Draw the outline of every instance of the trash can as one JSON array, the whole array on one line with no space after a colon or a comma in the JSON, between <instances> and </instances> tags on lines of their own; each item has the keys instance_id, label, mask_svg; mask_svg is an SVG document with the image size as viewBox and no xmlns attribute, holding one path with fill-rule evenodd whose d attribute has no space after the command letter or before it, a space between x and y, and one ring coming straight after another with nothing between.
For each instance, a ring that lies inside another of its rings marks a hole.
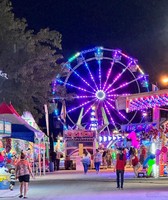
<instances>
[{"instance_id":1,"label":"trash can","mask_svg":"<svg viewBox=\"0 0 168 200\"><path fill-rule=\"evenodd\" d=\"M54 164L55 163L51 162L49 164L49 170L50 172L54 172Z\"/></svg>"}]
</instances>

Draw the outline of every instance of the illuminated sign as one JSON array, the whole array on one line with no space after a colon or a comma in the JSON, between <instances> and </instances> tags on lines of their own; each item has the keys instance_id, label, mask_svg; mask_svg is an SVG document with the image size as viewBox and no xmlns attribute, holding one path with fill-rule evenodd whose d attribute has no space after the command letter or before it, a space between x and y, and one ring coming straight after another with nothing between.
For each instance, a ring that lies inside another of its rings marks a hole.
<instances>
[{"instance_id":1,"label":"illuminated sign","mask_svg":"<svg viewBox=\"0 0 168 200\"><path fill-rule=\"evenodd\" d=\"M136 131L134 132L147 131L147 132L151 129L153 128L151 127L156 127L157 124L154 122L152 123L136 123L125 125L121 125L121 130L127 132Z\"/></svg>"},{"instance_id":2,"label":"illuminated sign","mask_svg":"<svg viewBox=\"0 0 168 200\"><path fill-rule=\"evenodd\" d=\"M64 137L65 139L78 140L88 140L93 139L97 136L96 135L94 131L78 130L65 130L64 133Z\"/></svg>"}]
</instances>

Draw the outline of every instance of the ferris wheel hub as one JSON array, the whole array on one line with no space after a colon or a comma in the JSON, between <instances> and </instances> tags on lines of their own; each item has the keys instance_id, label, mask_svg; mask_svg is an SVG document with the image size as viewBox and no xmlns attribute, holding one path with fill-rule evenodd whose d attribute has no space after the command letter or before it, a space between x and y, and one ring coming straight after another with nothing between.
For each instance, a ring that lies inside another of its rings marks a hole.
<instances>
[{"instance_id":1,"label":"ferris wheel hub","mask_svg":"<svg viewBox=\"0 0 168 200\"><path fill-rule=\"evenodd\" d=\"M104 100L106 98L106 94L103 90L99 90L96 92L96 96L98 100Z\"/></svg>"}]
</instances>

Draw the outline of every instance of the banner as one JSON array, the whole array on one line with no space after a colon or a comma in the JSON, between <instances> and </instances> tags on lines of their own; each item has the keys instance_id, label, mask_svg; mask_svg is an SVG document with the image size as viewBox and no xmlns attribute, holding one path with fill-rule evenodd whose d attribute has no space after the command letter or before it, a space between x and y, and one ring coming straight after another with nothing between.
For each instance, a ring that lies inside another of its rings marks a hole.
<instances>
[{"instance_id":1,"label":"banner","mask_svg":"<svg viewBox=\"0 0 168 200\"><path fill-rule=\"evenodd\" d=\"M64 138L67 140L81 140L79 141L84 140L94 140L95 136L96 138L96 133L94 131L80 130L65 130L64 133Z\"/></svg>"},{"instance_id":2,"label":"banner","mask_svg":"<svg viewBox=\"0 0 168 200\"><path fill-rule=\"evenodd\" d=\"M129 132L133 131L137 132L144 131L148 132L149 131L153 128L156 128L157 127L157 123L153 122L154 123L134 123L126 125L121 125L121 130L125 132Z\"/></svg>"}]
</instances>

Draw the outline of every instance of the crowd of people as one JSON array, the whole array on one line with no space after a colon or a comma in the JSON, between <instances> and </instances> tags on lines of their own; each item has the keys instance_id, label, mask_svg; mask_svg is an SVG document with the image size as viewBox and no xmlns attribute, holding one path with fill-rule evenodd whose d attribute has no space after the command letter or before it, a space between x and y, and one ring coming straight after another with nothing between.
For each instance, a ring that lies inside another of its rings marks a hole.
<instances>
[{"instance_id":1,"label":"crowd of people","mask_svg":"<svg viewBox=\"0 0 168 200\"><path fill-rule=\"evenodd\" d=\"M107 149L109 150L103 149L96 149L94 154L92 156L87 149L84 149L83 156L81 160L83 166L84 172L84 174L87 174L89 167L91 167L91 162L97 174L99 173L100 169L100 167L111 167L116 173L116 178L117 188L122 189L123 189L124 181L124 173L126 165L133 168L134 173L136 178L138 175L138 171L141 166L142 166L145 159L147 155L147 151L145 146L142 145L138 153L136 148L130 147L129 149L123 148ZM32 170L29 162L26 156L22 150L19 161L16 163L15 168L15 172L13 169L9 172L11 173L10 190L13 190L13 188L15 184L15 180L19 179L20 185L20 193L19 197L22 198L27 198L28 184L30 180L30 176L34 177L33 176ZM59 170L59 165L60 159L62 155L57 151L51 155L51 160L54 164L54 170Z\"/></svg>"},{"instance_id":2,"label":"crowd of people","mask_svg":"<svg viewBox=\"0 0 168 200\"><path fill-rule=\"evenodd\" d=\"M109 167L113 167L113 168L116 173L117 188L122 189L123 189L124 179L124 173L126 165L133 168L134 173L135 177L138 177L138 171L143 165L143 163L147 155L147 151L145 146L143 145L142 145L138 152L136 148L130 147L129 149L123 148L119 148L108 150L96 149L96 152L95 152L92 157L89 152L86 150L84 150L84 154L82 160L81 160L83 165L84 173L85 174L87 173L93 159L94 167L97 174L98 172L99 174L100 166L105 167L103 166Z\"/></svg>"}]
</instances>

